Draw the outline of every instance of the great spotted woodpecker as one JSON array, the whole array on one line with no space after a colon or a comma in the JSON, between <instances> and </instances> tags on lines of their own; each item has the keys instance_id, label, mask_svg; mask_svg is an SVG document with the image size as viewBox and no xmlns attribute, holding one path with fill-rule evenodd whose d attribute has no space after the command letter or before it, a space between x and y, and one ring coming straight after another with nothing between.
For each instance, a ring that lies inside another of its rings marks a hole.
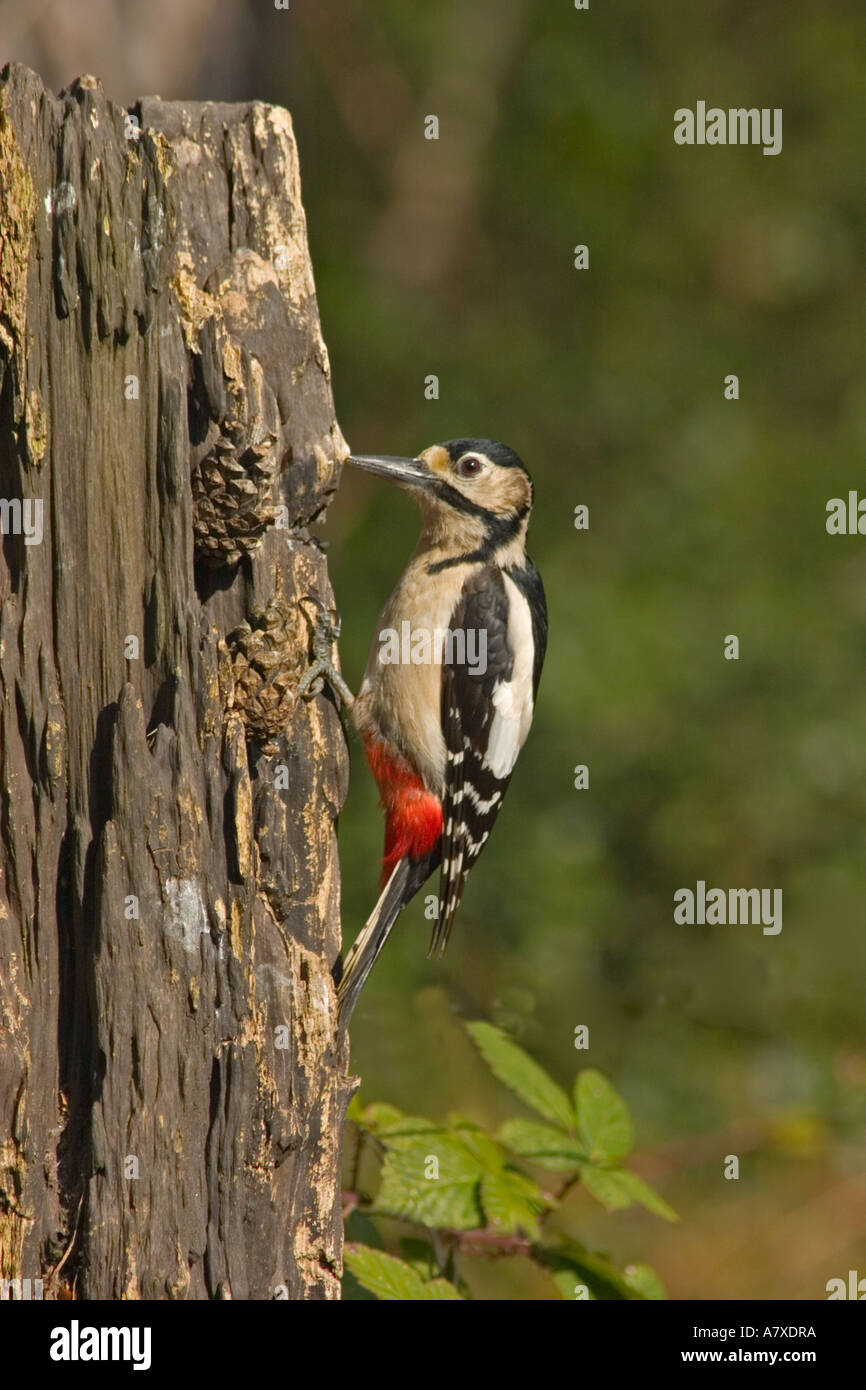
<instances>
[{"instance_id":1,"label":"great spotted woodpecker","mask_svg":"<svg viewBox=\"0 0 866 1390\"><path fill-rule=\"evenodd\" d=\"M351 710L385 810L385 845L380 898L349 952L338 980L340 1024L345 1027L368 975L398 915L434 871L441 866L438 909L429 952L444 951L468 873L488 838L530 726L547 640L547 610L540 574L524 548L533 495L531 480L519 457L503 444L483 439L459 439L429 447L416 458L353 456L347 462L399 484L419 502L423 520L421 537L381 616L371 646L362 686Z\"/></svg>"}]
</instances>

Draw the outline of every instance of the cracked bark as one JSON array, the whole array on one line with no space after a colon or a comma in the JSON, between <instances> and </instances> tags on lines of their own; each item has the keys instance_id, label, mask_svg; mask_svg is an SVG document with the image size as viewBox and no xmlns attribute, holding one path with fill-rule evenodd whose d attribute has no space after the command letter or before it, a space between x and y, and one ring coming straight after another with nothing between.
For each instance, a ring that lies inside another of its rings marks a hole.
<instances>
[{"instance_id":1,"label":"cracked bark","mask_svg":"<svg viewBox=\"0 0 866 1390\"><path fill-rule=\"evenodd\" d=\"M141 101L129 118L87 77L56 98L27 70L14 64L0 74L0 500L5 505L0 585L0 1276L43 1279L46 1298L337 1298L340 1267L339 1140L351 1084L333 1051L336 1010L329 970L339 950L339 884L334 824L345 793L348 760L338 714L327 692L299 705L292 692L309 650L303 604L332 604L325 557L306 529L325 510L347 450L335 420L326 350L321 338L290 117L279 108ZM16 530L16 504L42 500L42 543Z\"/></svg>"}]
</instances>

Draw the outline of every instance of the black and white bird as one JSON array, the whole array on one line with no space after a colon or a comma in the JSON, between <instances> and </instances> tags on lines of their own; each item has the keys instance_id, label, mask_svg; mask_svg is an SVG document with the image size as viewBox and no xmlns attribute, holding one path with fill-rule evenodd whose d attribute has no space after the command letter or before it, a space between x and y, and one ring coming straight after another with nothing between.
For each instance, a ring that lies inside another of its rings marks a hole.
<instances>
[{"instance_id":1,"label":"black and white bird","mask_svg":"<svg viewBox=\"0 0 866 1390\"><path fill-rule=\"evenodd\" d=\"M340 1022L345 1027L366 979L400 911L438 867L441 871L438 907L429 952L444 951L468 874L488 839L531 724L547 639L547 612L541 577L524 549L534 490L521 458L503 444L486 439L459 439L431 446L416 458L353 456L347 462L399 484L419 502L423 521L420 539L382 613L372 641L363 683L351 710L384 806L386 824L381 897L350 951L338 979Z\"/></svg>"}]
</instances>

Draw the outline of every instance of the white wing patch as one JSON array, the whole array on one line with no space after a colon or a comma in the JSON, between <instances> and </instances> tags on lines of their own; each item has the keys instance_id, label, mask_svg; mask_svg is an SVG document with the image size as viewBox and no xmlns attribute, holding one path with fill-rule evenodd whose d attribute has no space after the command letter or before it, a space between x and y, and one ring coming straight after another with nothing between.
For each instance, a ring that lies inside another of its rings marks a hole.
<instances>
[{"instance_id":1,"label":"white wing patch","mask_svg":"<svg viewBox=\"0 0 866 1390\"><path fill-rule=\"evenodd\" d=\"M529 732L533 711L532 677L534 648L531 615L527 601L509 576L503 574L509 604L508 641L515 658L511 679L497 684L492 695L493 715L484 764L497 778L506 778L513 769L519 752Z\"/></svg>"}]
</instances>

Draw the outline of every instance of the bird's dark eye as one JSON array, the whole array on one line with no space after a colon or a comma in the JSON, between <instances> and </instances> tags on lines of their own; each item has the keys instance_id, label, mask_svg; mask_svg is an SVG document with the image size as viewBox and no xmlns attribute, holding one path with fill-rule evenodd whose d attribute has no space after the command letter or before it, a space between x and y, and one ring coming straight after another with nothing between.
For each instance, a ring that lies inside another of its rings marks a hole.
<instances>
[{"instance_id":1,"label":"bird's dark eye","mask_svg":"<svg viewBox=\"0 0 866 1390\"><path fill-rule=\"evenodd\" d=\"M476 475L481 471L483 465L482 460L475 456L469 455L460 459L456 466L456 470L460 476L469 477Z\"/></svg>"}]
</instances>

